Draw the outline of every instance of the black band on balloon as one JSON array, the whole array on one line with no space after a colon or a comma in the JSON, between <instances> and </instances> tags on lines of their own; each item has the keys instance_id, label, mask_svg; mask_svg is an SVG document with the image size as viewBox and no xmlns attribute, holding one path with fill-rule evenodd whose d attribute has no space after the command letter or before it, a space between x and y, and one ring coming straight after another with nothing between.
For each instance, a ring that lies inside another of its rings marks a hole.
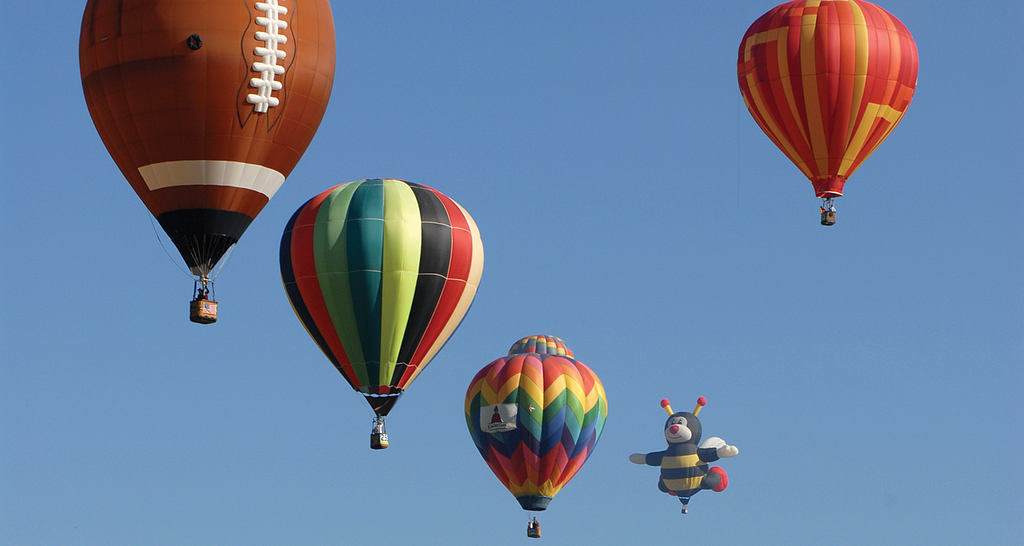
<instances>
[{"instance_id":1,"label":"black band on balloon","mask_svg":"<svg viewBox=\"0 0 1024 546\"><path fill-rule=\"evenodd\" d=\"M207 275L230 247L236 243L253 220L250 216L238 212L212 209L185 209L166 212L157 217L158 222L175 245L187 265L194 274Z\"/></svg>"}]
</instances>

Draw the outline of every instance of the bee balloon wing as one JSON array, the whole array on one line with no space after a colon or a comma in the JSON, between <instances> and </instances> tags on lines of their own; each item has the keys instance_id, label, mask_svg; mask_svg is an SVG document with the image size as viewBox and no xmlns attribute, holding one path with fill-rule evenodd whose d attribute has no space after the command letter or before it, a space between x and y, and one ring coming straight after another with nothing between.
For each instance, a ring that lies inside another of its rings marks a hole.
<instances>
[{"instance_id":1,"label":"bee balloon wing","mask_svg":"<svg viewBox=\"0 0 1024 546\"><path fill-rule=\"evenodd\" d=\"M702 442L699 446L701 448L719 448L727 445L725 441L718 437L710 437Z\"/></svg>"}]
</instances>

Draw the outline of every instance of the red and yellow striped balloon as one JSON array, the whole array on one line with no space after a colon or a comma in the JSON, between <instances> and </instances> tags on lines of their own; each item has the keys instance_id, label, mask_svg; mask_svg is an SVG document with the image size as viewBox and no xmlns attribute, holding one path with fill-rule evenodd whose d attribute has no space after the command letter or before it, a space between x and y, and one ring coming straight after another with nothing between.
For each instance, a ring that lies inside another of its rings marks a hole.
<instances>
[{"instance_id":1,"label":"red and yellow striped balloon","mask_svg":"<svg viewBox=\"0 0 1024 546\"><path fill-rule=\"evenodd\" d=\"M917 83L918 57L916 46L907 28L896 18L878 6L862 0L796 0L782 4L767 12L751 25L740 44L738 59L738 81L746 106L760 127L813 184L818 198L842 196L845 181L888 135L899 122L910 104Z\"/></svg>"}]
</instances>

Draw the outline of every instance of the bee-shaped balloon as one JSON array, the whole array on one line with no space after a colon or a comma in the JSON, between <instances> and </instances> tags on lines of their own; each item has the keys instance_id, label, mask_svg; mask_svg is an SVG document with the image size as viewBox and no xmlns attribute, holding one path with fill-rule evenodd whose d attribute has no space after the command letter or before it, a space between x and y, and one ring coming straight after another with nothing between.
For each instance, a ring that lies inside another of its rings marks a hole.
<instances>
[{"instance_id":1,"label":"bee-shaped balloon","mask_svg":"<svg viewBox=\"0 0 1024 546\"><path fill-rule=\"evenodd\" d=\"M686 515L688 502L691 496L704 489L710 489L717 492L723 491L728 486L728 477L724 470L716 466L709 468L707 463L737 455L738 449L717 437L710 438L698 445L701 435L701 425L696 416L706 403L706 398L699 397L693 413L683 412L674 413L667 398L661 401L661 405L670 416L665 424L664 434L668 443L666 450L644 454L635 453L629 456L630 462L652 466L660 466L661 472L658 486L660 490L678 498L682 504L682 513Z\"/></svg>"}]
</instances>

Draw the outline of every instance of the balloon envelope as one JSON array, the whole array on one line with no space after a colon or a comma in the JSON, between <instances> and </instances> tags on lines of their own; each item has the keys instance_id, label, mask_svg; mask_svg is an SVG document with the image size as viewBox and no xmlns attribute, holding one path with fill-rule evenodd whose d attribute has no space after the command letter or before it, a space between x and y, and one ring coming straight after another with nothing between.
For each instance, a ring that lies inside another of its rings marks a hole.
<instances>
[{"instance_id":1,"label":"balloon envelope","mask_svg":"<svg viewBox=\"0 0 1024 546\"><path fill-rule=\"evenodd\" d=\"M878 6L862 0L797 0L779 5L766 13L750 26L740 43L738 59L738 82L745 104L759 126L812 183L818 197L841 197L845 181L893 130L907 110L917 83L918 57L915 43L906 27L896 18Z\"/></svg>"},{"instance_id":2,"label":"balloon envelope","mask_svg":"<svg viewBox=\"0 0 1024 546\"><path fill-rule=\"evenodd\" d=\"M592 453L603 430L607 414L607 401L603 385L590 368L577 360L562 340L552 336L532 336L515 343L507 356L493 361L478 372L470 384L465 401L465 415L470 433L480 453L499 480L516 498L524 510L544 510L552 498L579 470Z\"/></svg>"},{"instance_id":3,"label":"balloon envelope","mask_svg":"<svg viewBox=\"0 0 1024 546\"><path fill-rule=\"evenodd\" d=\"M289 175L314 136L328 104L334 79L335 57L333 18L328 0L89 0L83 17L80 38L80 67L86 102L99 135L125 177L168 234L194 275L208 275L221 256L233 245Z\"/></svg>"},{"instance_id":4,"label":"balloon envelope","mask_svg":"<svg viewBox=\"0 0 1024 546\"><path fill-rule=\"evenodd\" d=\"M345 183L321 193L300 207L291 218L282 237L280 259L282 277L289 300L309 334L352 387L365 396L377 415L387 415L398 398L437 353L464 317L475 295L483 269L483 249L476 223L460 205L434 189L400 180L378 179Z\"/></svg>"}]
</instances>

